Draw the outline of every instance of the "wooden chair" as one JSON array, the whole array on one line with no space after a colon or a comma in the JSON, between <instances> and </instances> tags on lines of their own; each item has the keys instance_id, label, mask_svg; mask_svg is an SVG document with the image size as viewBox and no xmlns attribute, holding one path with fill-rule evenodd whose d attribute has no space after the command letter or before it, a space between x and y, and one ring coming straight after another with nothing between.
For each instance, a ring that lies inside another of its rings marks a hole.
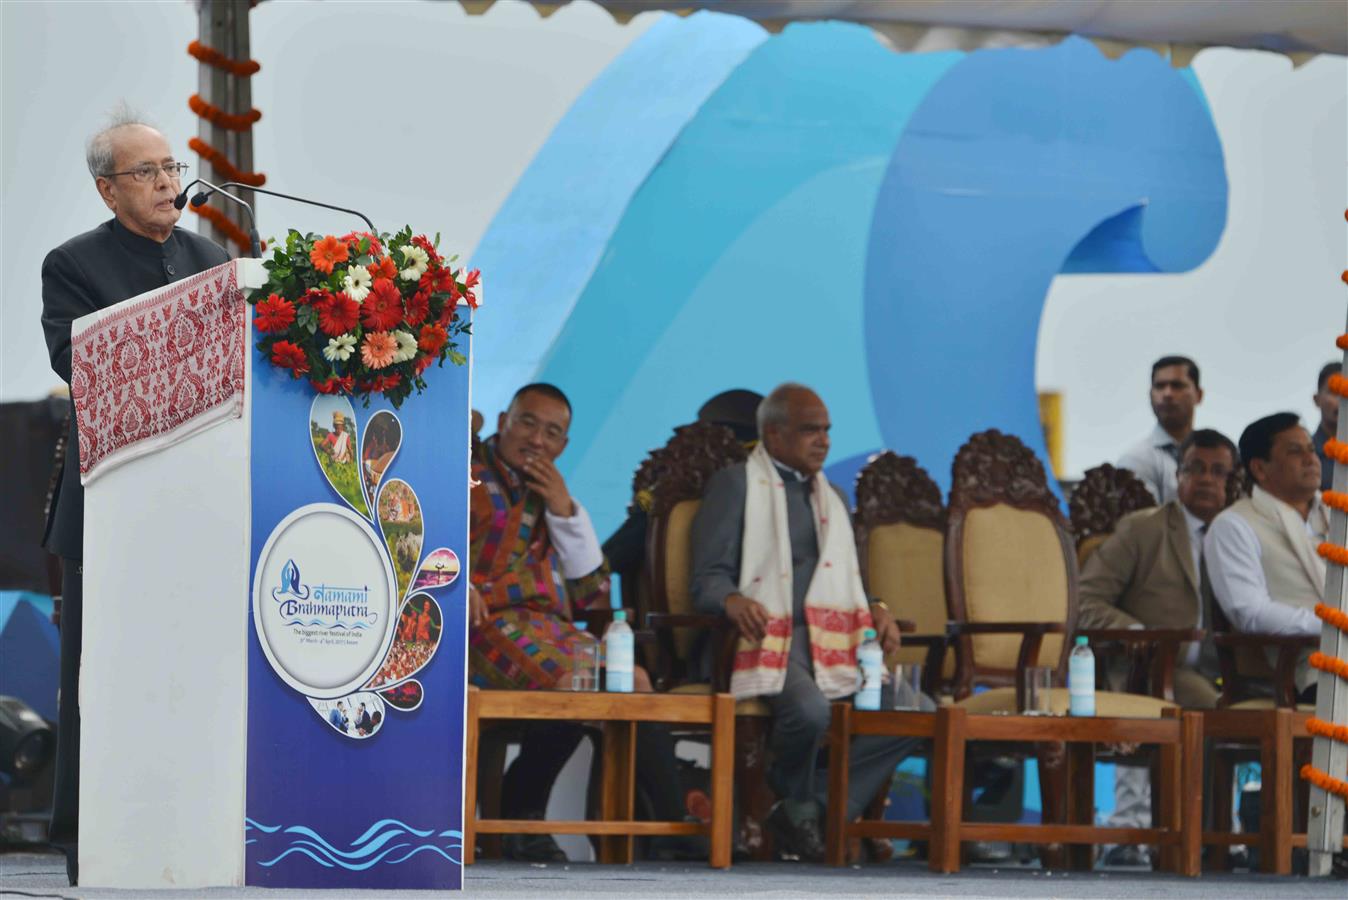
<instances>
[{"instance_id":1,"label":"wooden chair","mask_svg":"<svg viewBox=\"0 0 1348 900\"><path fill-rule=\"evenodd\" d=\"M1210 789L1212 814L1211 830L1203 831L1203 844L1213 846L1208 866L1221 870L1229 867L1229 846L1250 843L1260 848L1260 869L1273 874L1290 874L1293 847L1306 847L1305 825L1308 789L1294 778L1301 765L1310 761L1311 736L1306 727L1315 707L1296 703L1295 671L1301 655L1318 647L1318 638L1283 636L1235 632L1218 603L1209 604L1222 687L1217 709L1204 711L1204 733L1212 742ZM1235 768L1241 762L1259 762L1261 767L1260 828L1258 835L1232 832L1233 781Z\"/></svg>"},{"instance_id":2,"label":"wooden chair","mask_svg":"<svg viewBox=\"0 0 1348 900\"><path fill-rule=\"evenodd\" d=\"M1023 688L1019 675L1028 665L1052 667L1057 685L1064 685L1070 638L1077 631L1077 560L1072 541L1039 459L1017 438L992 430L976 434L960 449L953 464L945 559L953 632L959 645L954 704L971 715L1010 714L1023 709ZM1171 681L1180 642L1202 636L1191 630L1083 631L1094 639L1154 645L1158 693ZM1063 822L1069 811L1065 748L1059 743L1036 744L1045 820ZM1174 703L1149 695L1096 691L1097 715L1103 718L1157 718L1176 708ZM1057 714L1067 711L1067 689L1058 686L1051 691L1051 706ZM1090 847L1072 848L1073 866L1089 868L1092 856ZM1059 866L1064 860L1058 847L1048 847L1044 863Z\"/></svg>"},{"instance_id":3,"label":"wooden chair","mask_svg":"<svg viewBox=\"0 0 1348 900\"><path fill-rule=\"evenodd\" d=\"M639 490L647 491L648 527L642 593L649 604L646 622L655 635L655 679L658 690L679 694L705 694L728 691L731 660L735 645L735 631L726 618L696 613L690 593L691 562L690 529L708 479L719 469L745 460L748 453L727 427L706 423L681 426L664 448L652 453L634 480ZM768 706L759 699L736 702L735 741L735 780L739 818L737 843L755 859L770 860L772 849L763 825L774 799L766 781L766 741L771 720ZM710 681L699 670L700 658L709 651L713 660Z\"/></svg>"},{"instance_id":4,"label":"wooden chair","mask_svg":"<svg viewBox=\"0 0 1348 900\"><path fill-rule=\"evenodd\" d=\"M924 690L934 699L944 693L955 672L954 652L948 652L948 613L943 571L946 512L938 486L914 458L884 451L869 460L857 476L854 526L863 581L870 598L883 602L895 619L913 622L912 634L904 633L904 647L886 661L888 665L924 663Z\"/></svg>"},{"instance_id":5,"label":"wooden chair","mask_svg":"<svg viewBox=\"0 0 1348 900\"><path fill-rule=\"evenodd\" d=\"M1157 505L1144 483L1129 470L1117 468L1106 463L1087 470L1069 499L1069 514L1072 530L1075 537L1078 566L1084 566L1086 560L1114 530L1119 520L1130 513Z\"/></svg>"}]
</instances>

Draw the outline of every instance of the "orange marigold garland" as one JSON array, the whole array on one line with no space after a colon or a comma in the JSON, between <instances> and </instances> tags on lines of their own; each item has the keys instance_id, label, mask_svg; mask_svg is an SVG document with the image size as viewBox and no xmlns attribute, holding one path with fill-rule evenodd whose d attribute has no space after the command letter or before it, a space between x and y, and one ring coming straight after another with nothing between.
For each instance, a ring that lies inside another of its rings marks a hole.
<instances>
[{"instance_id":1,"label":"orange marigold garland","mask_svg":"<svg viewBox=\"0 0 1348 900\"><path fill-rule=\"evenodd\" d=\"M1343 443L1334 438L1329 438L1324 446L1324 451L1327 456L1344 465L1348 465L1348 444Z\"/></svg>"},{"instance_id":2,"label":"orange marigold garland","mask_svg":"<svg viewBox=\"0 0 1348 900\"><path fill-rule=\"evenodd\" d=\"M1308 659L1309 665L1314 668L1337 675L1341 679L1348 681L1348 662L1326 655L1316 650Z\"/></svg>"},{"instance_id":3,"label":"orange marigold garland","mask_svg":"<svg viewBox=\"0 0 1348 900\"><path fill-rule=\"evenodd\" d=\"M209 144L197 137L192 137L188 143L190 148L208 162L218 171L225 176L225 180L247 184L253 187L260 187L266 184L266 175L242 171L233 165L224 154Z\"/></svg>"},{"instance_id":4,"label":"orange marigold garland","mask_svg":"<svg viewBox=\"0 0 1348 900\"><path fill-rule=\"evenodd\" d=\"M1316 719L1311 719L1307 725L1307 729L1311 734L1332 739L1344 743L1348 743L1348 726L1326 723Z\"/></svg>"},{"instance_id":5,"label":"orange marigold garland","mask_svg":"<svg viewBox=\"0 0 1348 900\"><path fill-rule=\"evenodd\" d=\"M189 107L200 117L220 127L234 131L248 131L262 116L261 111L255 108L250 109L248 113L239 115L231 114L201 98L199 94L193 94L189 99Z\"/></svg>"},{"instance_id":6,"label":"orange marigold garland","mask_svg":"<svg viewBox=\"0 0 1348 900\"><path fill-rule=\"evenodd\" d=\"M1322 542L1317 546L1317 551L1320 556L1326 560L1342 567L1348 567L1348 549L1336 545L1328 542Z\"/></svg>"},{"instance_id":7,"label":"orange marigold garland","mask_svg":"<svg viewBox=\"0 0 1348 900\"><path fill-rule=\"evenodd\" d=\"M1348 494L1343 493L1330 490L1322 491L1321 498L1323 503L1332 508L1348 513Z\"/></svg>"},{"instance_id":8,"label":"orange marigold garland","mask_svg":"<svg viewBox=\"0 0 1348 900\"><path fill-rule=\"evenodd\" d=\"M1339 373L1334 373L1328 377L1326 387L1333 393L1341 397L1348 397L1348 379Z\"/></svg>"},{"instance_id":9,"label":"orange marigold garland","mask_svg":"<svg viewBox=\"0 0 1348 900\"><path fill-rule=\"evenodd\" d=\"M1318 603L1315 608L1314 612L1321 620L1326 622L1342 631L1348 633L1348 613L1333 608L1323 603Z\"/></svg>"},{"instance_id":10,"label":"orange marigold garland","mask_svg":"<svg viewBox=\"0 0 1348 900\"><path fill-rule=\"evenodd\" d=\"M1348 334L1343 334L1336 339L1335 343L1338 348L1342 350L1348 351Z\"/></svg>"},{"instance_id":11,"label":"orange marigold garland","mask_svg":"<svg viewBox=\"0 0 1348 900\"><path fill-rule=\"evenodd\" d=\"M1335 778L1307 764L1302 767L1300 774L1303 779L1311 782L1327 792L1336 794L1348 801L1348 783Z\"/></svg>"},{"instance_id":12,"label":"orange marigold garland","mask_svg":"<svg viewBox=\"0 0 1348 900\"><path fill-rule=\"evenodd\" d=\"M247 234L221 211L213 207L202 205L201 207L189 206L188 208L210 222L227 238L246 252L251 249L251 243Z\"/></svg>"},{"instance_id":13,"label":"orange marigold garland","mask_svg":"<svg viewBox=\"0 0 1348 900\"><path fill-rule=\"evenodd\" d=\"M205 45L195 40L190 42L187 48L188 53L202 63L224 71L236 77L245 78L250 77L260 71L260 64L253 60L247 60L241 61L229 58L219 51Z\"/></svg>"}]
</instances>

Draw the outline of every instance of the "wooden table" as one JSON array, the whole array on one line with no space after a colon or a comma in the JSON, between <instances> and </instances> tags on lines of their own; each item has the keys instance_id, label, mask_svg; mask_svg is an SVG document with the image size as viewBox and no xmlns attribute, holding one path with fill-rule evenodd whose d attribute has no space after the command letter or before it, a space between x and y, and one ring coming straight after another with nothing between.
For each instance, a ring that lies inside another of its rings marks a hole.
<instances>
[{"instance_id":1,"label":"wooden table","mask_svg":"<svg viewBox=\"0 0 1348 900\"><path fill-rule=\"evenodd\" d=\"M949 874L960 870L960 850L963 841L1000 841L1089 845L1110 843L1159 845L1163 868L1196 877L1200 867L1203 726L1201 713L1169 710L1163 719L1128 718L972 715L958 706L946 706L933 713L890 711L868 712L835 709L831 749L828 858L836 864L849 836L925 838L930 840L929 868ZM1001 823L965 823L963 819L965 749L971 741L1066 743L1069 822L1032 825ZM845 766L832 765L834 760L846 760L852 736L863 734L928 737L933 738L931 819L930 823L846 822L844 809L846 793ZM1159 782L1155 787L1160 803L1160 828L1110 828L1094 826L1094 761L1096 744L1159 744L1161 757ZM1089 858L1076 852L1073 864L1089 866Z\"/></svg>"},{"instance_id":2,"label":"wooden table","mask_svg":"<svg viewBox=\"0 0 1348 900\"><path fill-rule=\"evenodd\" d=\"M534 833L599 835L599 862L632 863L634 835L707 835L712 867L727 868L731 865L735 703L731 694L681 695L658 693L632 693L480 690L470 687L468 693L465 775L463 863L470 866L474 860L476 834ZM538 820L478 819L476 783L479 727L483 720L562 720L600 723L602 730L602 776L599 820ZM634 821L635 779L635 727L640 722L708 725L712 734L711 787L712 823Z\"/></svg>"}]
</instances>

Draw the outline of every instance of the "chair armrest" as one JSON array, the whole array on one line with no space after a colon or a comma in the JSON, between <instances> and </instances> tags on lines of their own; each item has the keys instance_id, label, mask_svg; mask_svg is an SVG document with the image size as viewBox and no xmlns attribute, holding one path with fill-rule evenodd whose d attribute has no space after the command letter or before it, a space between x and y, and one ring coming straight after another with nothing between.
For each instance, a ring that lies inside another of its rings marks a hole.
<instances>
[{"instance_id":1,"label":"chair armrest","mask_svg":"<svg viewBox=\"0 0 1348 900\"><path fill-rule=\"evenodd\" d=\"M1037 636L1067 632L1064 622L948 622L946 628L947 635L954 637L969 635L987 635L1017 633L1024 635Z\"/></svg>"},{"instance_id":2,"label":"chair armrest","mask_svg":"<svg viewBox=\"0 0 1348 900\"><path fill-rule=\"evenodd\" d=\"M1128 678L1128 691L1143 693L1174 703L1174 674L1178 661L1180 645L1188 642L1201 641L1206 633L1201 629L1187 628L1165 629L1135 629L1098 628L1094 629L1077 629L1076 636L1086 636L1092 645L1115 643L1125 644L1134 655Z\"/></svg>"},{"instance_id":3,"label":"chair armrest","mask_svg":"<svg viewBox=\"0 0 1348 900\"><path fill-rule=\"evenodd\" d=\"M894 619L895 623L901 634L910 634L916 631L917 625L913 620L901 619Z\"/></svg>"},{"instance_id":4,"label":"chair armrest","mask_svg":"<svg viewBox=\"0 0 1348 900\"><path fill-rule=\"evenodd\" d=\"M1113 642L1137 644L1156 644L1168 642L1178 643L1200 641L1204 638L1205 632L1201 629L1123 629L1099 628L1097 629L1077 629L1076 635L1087 637L1092 644Z\"/></svg>"},{"instance_id":5,"label":"chair armrest","mask_svg":"<svg viewBox=\"0 0 1348 900\"><path fill-rule=\"evenodd\" d=\"M946 654L951 644L951 638L946 635L905 635L902 640L903 645L911 647L925 647L927 651L924 661L923 681L922 688L930 697L935 698L939 695Z\"/></svg>"},{"instance_id":6,"label":"chair armrest","mask_svg":"<svg viewBox=\"0 0 1348 900\"><path fill-rule=\"evenodd\" d=\"M1232 632L1222 632L1214 635L1214 644L1222 649L1276 650L1274 694L1276 704L1280 707L1296 708L1297 702L1297 693L1295 681L1295 672L1298 659L1303 651L1317 649L1320 638L1313 636L1275 635L1266 633Z\"/></svg>"}]
</instances>

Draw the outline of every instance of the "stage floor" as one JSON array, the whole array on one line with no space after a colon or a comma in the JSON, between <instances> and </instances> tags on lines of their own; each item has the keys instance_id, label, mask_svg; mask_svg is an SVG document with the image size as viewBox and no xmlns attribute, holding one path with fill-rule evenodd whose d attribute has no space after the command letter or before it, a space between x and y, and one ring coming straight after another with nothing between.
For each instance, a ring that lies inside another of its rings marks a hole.
<instances>
[{"instance_id":1,"label":"stage floor","mask_svg":"<svg viewBox=\"0 0 1348 900\"><path fill-rule=\"evenodd\" d=\"M715 872L704 866L644 863L628 867L587 864L551 865L487 862L469 868L465 897L557 898L561 897L710 898L730 897L777 898L988 898L1125 898L1254 900L1344 898L1348 893L1345 881L1244 875L1209 875L1195 881L1143 871L1112 871L1087 874L1049 874L1029 868L974 868L955 876L932 875L922 865L910 862L836 870L796 864L740 863L727 872ZM0 895L18 891L28 896L125 899L147 893L66 886L63 861L57 856L14 853L0 856ZM236 889L208 889L191 891L170 890L149 892L153 898L211 898L416 897L433 896L425 892L369 892Z\"/></svg>"}]
</instances>

